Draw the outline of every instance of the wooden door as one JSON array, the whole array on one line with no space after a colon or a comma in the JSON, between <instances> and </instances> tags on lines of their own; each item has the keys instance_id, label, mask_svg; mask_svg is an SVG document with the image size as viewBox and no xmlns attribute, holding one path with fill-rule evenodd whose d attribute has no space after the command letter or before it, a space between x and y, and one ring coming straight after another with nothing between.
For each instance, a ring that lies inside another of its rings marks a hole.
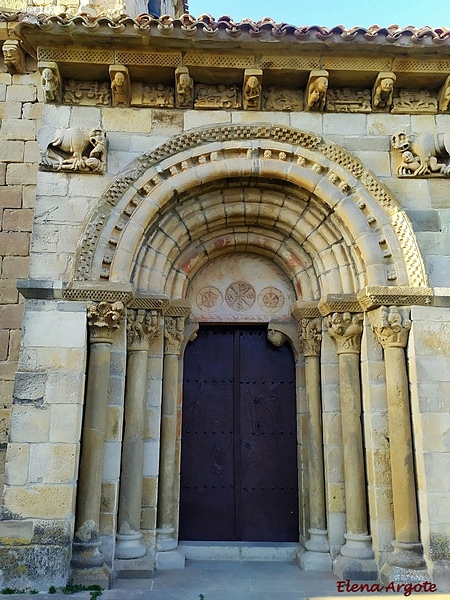
<instances>
[{"instance_id":1,"label":"wooden door","mask_svg":"<svg viewBox=\"0 0 450 600\"><path fill-rule=\"evenodd\" d=\"M295 373L292 351L287 344L278 349L266 340L266 326L247 326L235 327L201 326L196 340L187 346L184 359L184 386L182 436L180 509L180 539L195 541L258 541L279 542L298 541L298 499Z\"/></svg>"}]
</instances>

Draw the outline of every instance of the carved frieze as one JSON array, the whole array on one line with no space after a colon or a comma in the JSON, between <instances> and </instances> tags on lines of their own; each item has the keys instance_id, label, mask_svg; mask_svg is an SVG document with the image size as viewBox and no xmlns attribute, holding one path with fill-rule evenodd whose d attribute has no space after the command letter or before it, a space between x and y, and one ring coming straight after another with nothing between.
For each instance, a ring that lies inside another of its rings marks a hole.
<instances>
[{"instance_id":1,"label":"carved frieze","mask_svg":"<svg viewBox=\"0 0 450 600\"><path fill-rule=\"evenodd\" d=\"M106 138L104 132L100 129L94 129L89 132L79 129L73 128L56 130L54 139L50 143L42 158L39 166L41 170L48 171L72 171L86 173L104 173L106 166Z\"/></svg>"},{"instance_id":2,"label":"carved frieze","mask_svg":"<svg viewBox=\"0 0 450 600\"><path fill-rule=\"evenodd\" d=\"M306 92L305 110L309 111L323 111L325 106L328 87L328 78L329 74L328 71L322 70L312 71L309 76Z\"/></svg>"},{"instance_id":3,"label":"carved frieze","mask_svg":"<svg viewBox=\"0 0 450 600\"><path fill-rule=\"evenodd\" d=\"M400 177L437 176L450 176L450 157L449 153L450 143L450 134L423 133L416 135L408 135L404 132L400 132L392 136L391 141L394 165L396 173Z\"/></svg>"},{"instance_id":4,"label":"carved frieze","mask_svg":"<svg viewBox=\"0 0 450 600\"><path fill-rule=\"evenodd\" d=\"M279 88L274 85L270 85L264 88L262 106L264 110L273 111L290 111L290 112L303 110L303 92L300 90L294 90Z\"/></svg>"},{"instance_id":5,"label":"carved frieze","mask_svg":"<svg viewBox=\"0 0 450 600\"><path fill-rule=\"evenodd\" d=\"M438 111L438 100L428 89L414 90L400 89L397 94L393 97L393 104L391 113L396 114L436 114Z\"/></svg>"},{"instance_id":6,"label":"carved frieze","mask_svg":"<svg viewBox=\"0 0 450 600\"><path fill-rule=\"evenodd\" d=\"M199 84L195 86L195 96L194 107L200 109L238 109L242 108L242 95L241 91L237 85L224 85L226 84L212 85Z\"/></svg>"},{"instance_id":7,"label":"carved frieze","mask_svg":"<svg viewBox=\"0 0 450 600\"><path fill-rule=\"evenodd\" d=\"M332 89L327 91L326 109L330 112L349 113L368 113L372 111L371 102L371 90L367 89L361 90L347 87Z\"/></svg>"},{"instance_id":8,"label":"carved frieze","mask_svg":"<svg viewBox=\"0 0 450 600\"><path fill-rule=\"evenodd\" d=\"M39 68L41 75L41 82L44 98L45 103L60 103L62 98L62 81L57 63L51 62L39 62Z\"/></svg>"},{"instance_id":9,"label":"carved frieze","mask_svg":"<svg viewBox=\"0 0 450 600\"><path fill-rule=\"evenodd\" d=\"M131 106L143 106L153 108L174 108L175 103L174 96L174 88L161 83L151 84L145 84L141 82L134 82L131 87Z\"/></svg>"},{"instance_id":10,"label":"carved frieze","mask_svg":"<svg viewBox=\"0 0 450 600\"><path fill-rule=\"evenodd\" d=\"M110 106L111 102L111 90L109 82L85 81L77 81L73 79L69 79L64 85L63 96L63 103L70 105Z\"/></svg>"}]
</instances>

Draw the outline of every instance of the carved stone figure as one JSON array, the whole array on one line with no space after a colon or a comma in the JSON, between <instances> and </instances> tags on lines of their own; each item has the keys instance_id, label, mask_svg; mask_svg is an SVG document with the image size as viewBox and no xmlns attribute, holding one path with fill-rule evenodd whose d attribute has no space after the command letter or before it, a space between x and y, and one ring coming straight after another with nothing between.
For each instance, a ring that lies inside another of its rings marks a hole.
<instances>
[{"instance_id":1,"label":"carved stone figure","mask_svg":"<svg viewBox=\"0 0 450 600\"><path fill-rule=\"evenodd\" d=\"M392 113L403 114L417 113L422 114L436 114L438 109L438 102L436 98L432 96L430 91L426 89L418 90L406 90L402 89L397 96L393 98L393 106L391 111Z\"/></svg>"},{"instance_id":2,"label":"carved stone figure","mask_svg":"<svg viewBox=\"0 0 450 600\"><path fill-rule=\"evenodd\" d=\"M175 72L176 108L192 108L194 99L194 84L193 79L189 76L189 71L187 67L178 67Z\"/></svg>"},{"instance_id":3,"label":"carved stone figure","mask_svg":"<svg viewBox=\"0 0 450 600\"><path fill-rule=\"evenodd\" d=\"M95 129L89 132L74 128L62 130L57 130L54 140L49 145L40 165L40 169L53 171L66 170L90 173L103 173L105 169L106 153L106 140L104 132L99 129Z\"/></svg>"},{"instance_id":4,"label":"carved stone figure","mask_svg":"<svg viewBox=\"0 0 450 600\"><path fill-rule=\"evenodd\" d=\"M448 159L450 152L450 134L440 134L424 133L417 136L408 136L405 132L401 132L392 136L391 141L393 150L399 153L401 162L397 169L397 175L417 176L438 173L448 176L450 175L450 167L445 163L438 162L438 157L444 157Z\"/></svg>"},{"instance_id":5,"label":"carved stone figure","mask_svg":"<svg viewBox=\"0 0 450 600\"><path fill-rule=\"evenodd\" d=\"M208 85L200 84L196 86L194 107L202 109L237 109L242 108L241 92L237 85L227 86L223 84L215 85Z\"/></svg>"},{"instance_id":6,"label":"carved stone figure","mask_svg":"<svg viewBox=\"0 0 450 600\"><path fill-rule=\"evenodd\" d=\"M130 106L131 96L131 87L128 69L124 66L120 65L111 65L109 68L109 72L111 80L112 104L114 106Z\"/></svg>"},{"instance_id":7,"label":"carved stone figure","mask_svg":"<svg viewBox=\"0 0 450 600\"><path fill-rule=\"evenodd\" d=\"M332 112L347 113L368 113L372 111L371 104L371 92L369 89L359 90L347 87L343 88L328 90L327 95L327 110Z\"/></svg>"},{"instance_id":8,"label":"carved stone figure","mask_svg":"<svg viewBox=\"0 0 450 600\"><path fill-rule=\"evenodd\" d=\"M269 85L263 92L263 110L286 111L301 111L303 107L303 96L302 91L296 90L280 89L273 85Z\"/></svg>"},{"instance_id":9,"label":"carved stone figure","mask_svg":"<svg viewBox=\"0 0 450 600\"><path fill-rule=\"evenodd\" d=\"M389 112L393 102L394 86L396 79L395 74L390 72L381 72L377 77L373 90L372 106L374 110Z\"/></svg>"},{"instance_id":10,"label":"carved stone figure","mask_svg":"<svg viewBox=\"0 0 450 600\"><path fill-rule=\"evenodd\" d=\"M77 81L70 78L65 85L64 89L63 100L64 104L75 105L106 106L111 105L111 90L108 82Z\"/></svg>"},{"instance_id":11,"label":"carved stone figure","mask_svg":"<svg viewBox=\"0 0 450 600\"><path fill-rule=\"evenodd\" d=\"M244 74L243 101L243 106L244 110L261 110L262 90L262 71L255 69L247 69Z\"/></svg>"},{"instance_id":12,"label":"carved stone figure","mask_svg":"<svg viewBox=\"0 0 450 600\"><path fill-rule=\"evenodd\" d=\"M449 108L450 104L450 76L448 76L445 81L439 93L439 110L442 112L447 112Z\"/></svg>"},{"instance_id":13,"label":"carved stone figure","mask_svg":"<svg viewBox=\"0 0 450 600\"><path fill-rule=\"evenodd\" d=\"M328 84L328 71L314 71L310 73L306 95L306 109L310 111L323 111L325 107Z\"/></svg>"},{"instance_id":14,"label":"carved stone figure","mask_svg":"<svg viewBox=\"0 0 450 600\"><path fill-rule=\"evenodd\" d=\"M57 63L40 63L41 77L41 82L43 90L45 102L61 102L61 90L62 84Z\"/></svg>"},{"instance_id":15,"label":"carved stone figure","mask_svg":"<svg viewBox=\"0 0 450 600\"><path fill-rule=\"evenodd\" d=\"M3 45L2 50L3 50L4 62L7 69L10 74L25 74L25 55L20 45L20 42L16 40L6 40Z\"/></svg>"}]
</instances>

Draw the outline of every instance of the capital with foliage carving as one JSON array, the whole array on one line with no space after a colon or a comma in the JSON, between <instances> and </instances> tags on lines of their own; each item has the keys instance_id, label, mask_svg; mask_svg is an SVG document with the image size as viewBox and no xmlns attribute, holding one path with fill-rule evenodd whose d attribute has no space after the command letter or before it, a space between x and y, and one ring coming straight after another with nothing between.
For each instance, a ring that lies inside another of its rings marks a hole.
<instances>
[{"instance_id":1,"label":"capital with foliage carving","mask_svg":"<svg viewBox=\"0 0 450 600\"><path fill-rule=\"evenodd\" d=\"M303 352L304 356L313 356L317 357L320 355L320 351L322 338L322 327L320 318L309 319L305 318L301 320L301 336L303 347Z\"/></svg>"},{"instance_id":2,"label":"capital with foliage carving","mask_svg":"<svg viewBox=\"0 0 450 600\"><path fill-rule=\"evenodd\" d=\"M125 305L121 302L109 302L103 301L99 302L87 301L87 316L90 329L90 336L91 342L107 341L111 341L113 332L120 327L122 321L125 315Z\"/></svg>"},{"instance_id":3,"label":"capital with foliage carving","mask_svg":"<svg viewBox=\"0 0 450 600\"><path fill-rule=\"evenodd\" d=\"M376 335L378 340L384 349L389 348L405 348L408 340L409 333L411 326L411 322L409 318L409 308L402 309L396 306L389 306L391 307L382 306L379 310L378 318L376 322L372 322L372 329Z\"/></svg>"},{"instance_id":4,"label":"capital with foliage carving","mask_svg":"<svg viewBox=\"0 0 450 600\"><path fill-rule=\"evenodd\" d=\"M346 312L344 313L335 313L327 316L325 320L331 338L336 342L337 348L337 354L359 354L361 346L361 336L363 329L361 323L363 320L363 315L360 313L353 313Z\"/></svg>"},{"instance_id":5,"label":"capital with foliage carving","mask_svg":"<svg viewBox=\"0 0 450 600\"><path fill-rule=\"evenodd\" d=\"M154 310L132 309L127 309L127 345L128 351L139 350L148 350L149 344L159 333L159 322L158 311Z\"/></svg>"},{"instance_id":6,"label":"capital with foliage carving","mask_svg":"<svg viewBox=\"0 0 450 600\"><path fill-rule=\"evenodd\" d=\"M164 328L165 344L164 350L165 354L179 355L184 337L184 327L185 317L168 317L166 316L164 320L165 324Z\"/></svg>"}]
</instances>

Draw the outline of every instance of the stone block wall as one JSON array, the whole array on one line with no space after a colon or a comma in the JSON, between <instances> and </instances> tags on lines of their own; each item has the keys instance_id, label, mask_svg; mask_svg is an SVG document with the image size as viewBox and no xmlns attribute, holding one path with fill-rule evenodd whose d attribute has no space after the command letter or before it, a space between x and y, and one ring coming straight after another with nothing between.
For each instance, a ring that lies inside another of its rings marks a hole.
<instances>
[{"instance_id":1,"label":"stone block wall","mask_svg":"<svg viewBox=\"0 0 450 600\"><path fill-rule=\"evenodd\" d=\"M16 288L16 279L28 277L30 238L33 219L39 150L36 138L36 132L40 126L43 109L39 73L33 73L26 75L11 75L7 73L4 65L0 62L0 490L3 486L4 459L9 426L9 418L14 376L17 369L23 312L23 300Z\"/></svg>"}]
</instances>

